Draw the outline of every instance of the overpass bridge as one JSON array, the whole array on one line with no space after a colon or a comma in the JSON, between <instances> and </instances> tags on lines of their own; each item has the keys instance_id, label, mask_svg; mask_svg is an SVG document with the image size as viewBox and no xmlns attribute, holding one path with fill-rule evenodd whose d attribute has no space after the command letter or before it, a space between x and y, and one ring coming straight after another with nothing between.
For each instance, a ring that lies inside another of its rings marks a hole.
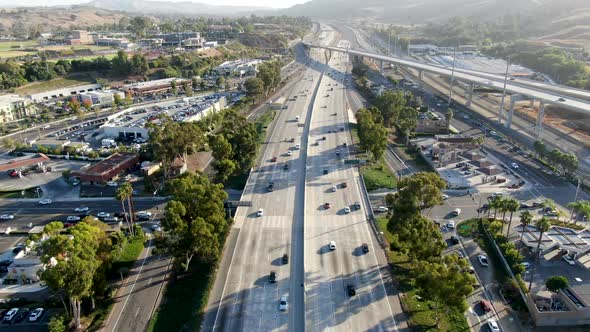
<instances>
[{"instance_id":1,"label":"overpass bridge","mask_svg":"<svg viewBox=\"0 0 590 332\"><path fill-rule=\"evenodd\" d=\"M531 106L538 100L540 104L536 122L536 133L538 138L542 139L542 134L545 106L549 104L572 111L590 115L590 91L576 89L568 87L521 79L511 80L506 80L504 76L477 71L454 68L433 64L424 63L416 61L350 49L306 43L302 43L309 48L321 48L333 52L341 52L357 57L369 58L379 61L383 70L384 63L391 63L418 71L419 84L421 84L424 72L447 77L469 84L469 92L466 105L471 105L474 87L479 86L502 91L505 89L510 96L509 110L505 120L505 126L510 128L514 112L514 106L517 101L527 99L531 101ZM501 124L505 118L503 102L498 113L498 120Z\"/></svg>"}]
</instances>

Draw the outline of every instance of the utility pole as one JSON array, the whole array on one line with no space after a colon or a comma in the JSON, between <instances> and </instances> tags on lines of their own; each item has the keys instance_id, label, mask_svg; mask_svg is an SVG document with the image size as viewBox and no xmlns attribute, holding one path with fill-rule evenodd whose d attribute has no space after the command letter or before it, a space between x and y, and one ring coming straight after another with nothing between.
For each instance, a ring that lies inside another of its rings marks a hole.
<instances>
[{"instance_id":1,"label":"utility pole","mask_svg":"<svg viewBox=\"0 0 590 332\"><path fill-rule=\"evenodd\" d=\"M503 86L503 92L500 105L498 121L500 125L502 122L504 106L505 99L506 93L506 88L510 64L510 57L508 57L504 81Z\"/></svg>"},{"instance_id":2,"label":"utility pole","mask_svg":"<svg viewBox=\"0 0 590 332\"><path fill-rule=\"evenodd\" d=\"M581 182L580 180L580 176L578 176L577 181L577 186L575 194L575 198L574 198L573 202L577 202L577 199L580 187ZM570 217L569 219L571 220L573 216L574 208L572 207L570 211Z\"/></svg>"},{"instance_id":3,"label":"utility pole","mask_svg":"<svg viewBox=\"0 0 590 332\"><path fill-rule=\"evenodd\" d=\"M456 47L453 54L453 58L452 73L450 83L450 88L448 102L448 106L450 106L452 101L453 86L454 80L454 74L456 62L456 49L457 51Z\"/></svg>"}]
</instances>

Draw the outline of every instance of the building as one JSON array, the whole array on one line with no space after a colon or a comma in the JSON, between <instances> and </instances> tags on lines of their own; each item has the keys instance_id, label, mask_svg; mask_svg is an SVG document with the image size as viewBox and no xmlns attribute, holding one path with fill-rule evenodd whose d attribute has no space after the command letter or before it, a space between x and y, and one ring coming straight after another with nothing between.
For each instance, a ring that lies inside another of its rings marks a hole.
<instances>
[{"instance_id":1,"label":"building","mask_svg":"<svg viewBox=\"0 0 590 332\"><path fill-rule=\"evenodd\" d=\"M72 172L72 176L79 178L83 182L89 182L90 184L101 183L105 183L112 180L127 170L135 166L139 161L139 155L131 153L116 153L101 161L87 168Z\"/></svg>"},{"instance_id":2,"label":"building","mask_svg":"<svg viewBox=\"0 0 590 332\"><path fill-rule=\"evenodd\" d=\"M63 148L68 145L71 141L67 140L60 140L56 138L44 138L31 142L31 147L36 150L39 150L40 147L45 147L46 149L50 149Z\"/></svg>"},{"instance_id":3,"label":"building","mask_svg":"<svg viewBox=\"0 0 590 332\"><path fill-rule=\"evenodd\" d=\"M188 38L182 41L182 46L187 49L199 49L204 47L205 39L201 37L197 37L199 38Z\"/></svg>"},{"instance_id":4,"label":"building","mask_svg":"<svg viewBox=\"0 0 590 332\"><path fill-rule=\"evenodd\" d=\"M27 155L26 157L22 157L9 160L5 163L0 164L0 172L8 171L14 169L23 169L29 167L34 166L42 168L44 162L48 162L50 159L45 154L40 153L33 155Z\"/></svg>"},{"instance_id":5,"label":"building","mask_svg":"<svg viewBox=\"0 0 590 332\"><path fill-rule=\"evenodd\" d=\"M161 47L164 42L164 39L160 38L145 38L147 39L143 39L139 40L139 45L143 47Z\"/></svg>"},{"instance_id":6,"label":"building","mask_svg":"<svg viewBox=\"0 0 590 332\"><path fill-rule=\"evenodd\" d=\"M432 52L436 53L439 52L439 47L435 45L429 44L411 44L408 46L410 54L411 53L427 53Z\"/></svg>"},{"instance_id":7,"label":"building","mask_svg":"<svg viewBox=\"0 0 590 332\"><path fill-rule=\"evenodd\" d=\"M188 80L180 78L176 78L172 77L174 78L169 78L129 84L123 86L123 90L130 93L135 96L143 96L153 94L163 93L171 91L172 86L172 82L176 82L177 88L181 88L183 82Z\"/></svg>"},{"instance_id":8,"label":"building","mask_svg":"<svg viewBox=\"0 0 590 332\"><path fill-rule=\"evenodd\" d=\"M56 98L68 97L79 94L91 91L99 90L102 88L101 84L89 84L87 85L82 85L53 90L33 94L26 96L30 99L35 102L41 102Z\"/></svg>"},{"instance_id":9,"label":"building","mask_svg":"<svg viewBox=\"0 0 590 332\"><path fill-rule=\"evenodd\" d=\"M133 45L127 38L119 38L101 37L96 40L96 45L101 46L107 46L121 48L127 48Z\"/></svg>"},{"instance_id":10,"label":"building","mask_svg":"<svg viewBox=\"0 0 590 332\"><path fill-rule=\"evenodd\" d=\"M448 133L449 129L448 122L444 119L419 117L417 121L416 126L415 132L422 134L444 134Z\"/></svg>"},{"instance_id":11,"label":"building","mask_svg":"<svg viewBox=\"0 0 590 332\"><path fill-rule=\"evenodd\" d=\"M76 30L72 31L71 36L65 39L65 42L70 45L86 45L93 44L94 42L92 35L90 35L87 31L83 30Z\"/></svg>"},{"instance_id":12,"label":"building","mask_svg":"<svg viewBox=\"0 0 590 332\"><path fill-rule=\"evenodd\" d=\"M25 117L33 114L34 110L28 107L30 100L21 97L15 94L7 94L3 95L0 95L0 123L4 123L14 121Z\"/></svg>"},{"instance_id":13,"label":"building","mask_svg":"<svg viewBox=\"0 0 590 332\"><path fill-rule=\"evenodd\" d=\"M179 32L175 33L159 34L153 37L153 38L162 40L162 46L181 46L185 40L195 38L200 39L201 37L200 32Z\"/></svg>"},{"instance_id":14,"label":"building","mask_svg":"<svg viewBox=\"0 0 590 332\"><path fill-rule=\"evenodd\" d=\"M97 105L101 107L108 107L113 105L114 101L114 96L117 95L122 98L125 98L125 94L120 91L108 90L105 91L93 91L84 93L79 95L80 102L83 104L89 101L93 106Z\"/></svg>"},{"instance_id":15,"label":"building","mask_svg":"<svg viewBox=\"0 0 590 332\"><path fill-rule=\"evenodd\" d=\"M45 268L43 264L40 260L38 256L31 252L25 254L21 254L26 250L23 250L15 257L12 263L8 266L8 270L6 275L3 279L10 279L17 280L18 283L23 284L27 283L27 284L39 282L39 272L44 270Z\"/></svg>"},{"instance_id":16,"label":"building","mask_svg":"<svg viewBox=\"0 0 590 332\"><path fill-rule=\"evenodd\" d=\"M220 76L249 76L254 75L257 71L257 66L264 61L257 59L252 60L239 60L227 61L218 66L213 68L213 72Z\"/></svg>"},{"instance_id":17,"label":"building","mask_svg":"<svg viewBox=\"0 0 590 332\"><path fill-rule=\"evenodd\" d=\"M218 42L216 41L206 41L205 43L204 41L203 47L206 48L214 48L218 46Z\"/></svg>"}]
</instances>

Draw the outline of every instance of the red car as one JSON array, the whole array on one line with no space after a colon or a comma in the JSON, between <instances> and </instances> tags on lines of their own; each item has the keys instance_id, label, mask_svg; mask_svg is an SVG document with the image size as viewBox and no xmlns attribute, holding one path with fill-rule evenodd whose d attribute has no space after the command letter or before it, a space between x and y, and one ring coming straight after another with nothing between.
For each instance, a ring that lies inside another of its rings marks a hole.
<instances>
[{"instance_id":1,"label":"red car","mask_svg":"<svg viewBox=\"0 0 590 332\"><path fill-rule=\"evenodd\" d=\"M272 157L271 160L271 162L276 162L277 161L277 157Z\"/></svg>"},{"instance_id":2,"label":"red car","mask_svg":"<svg viewBox=\"0 0 590 332\"><path fill-rule=\"evenodd\" d=\"M326 202L324 205L324 209L330 209L330 207L331 207L329 202Z\"/></svg>"},{"instance_id":3,"label":"red car","mask_svg":"<svg viewBox=\"0 0 590 332\"><path fill-rule=\"evenodd\" d=\"M491 303L489 301L485 300L481 300L479 303L482 309L486 312L490 312L492 310Z\"/></svg>"}]
</instances>

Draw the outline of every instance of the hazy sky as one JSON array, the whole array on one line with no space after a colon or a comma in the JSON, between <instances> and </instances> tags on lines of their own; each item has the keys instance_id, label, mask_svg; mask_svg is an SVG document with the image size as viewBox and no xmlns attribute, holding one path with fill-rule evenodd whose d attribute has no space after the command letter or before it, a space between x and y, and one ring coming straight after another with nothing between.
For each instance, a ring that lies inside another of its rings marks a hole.
<instances>
[{"instance_id":1,"label":"hazy sky","mask_svg":"<svg viewBox=\"0 0 590 332\"><path fill-rule=\"evenodd\" d=\"M253 6L257 6L279 8L289 7L295 4L303 3L310 0L192 0L191 2L207 3L213 5L230 5ZM91 0L21 0L17 2L19 6L45 6L64 5L86 3ZM0 0L0 7L11 7L15 6L15 0ZM173 2L186 1L191 1L189 0L157 0L160 1L169 1Z\"/></svg>"}]
</instances>

